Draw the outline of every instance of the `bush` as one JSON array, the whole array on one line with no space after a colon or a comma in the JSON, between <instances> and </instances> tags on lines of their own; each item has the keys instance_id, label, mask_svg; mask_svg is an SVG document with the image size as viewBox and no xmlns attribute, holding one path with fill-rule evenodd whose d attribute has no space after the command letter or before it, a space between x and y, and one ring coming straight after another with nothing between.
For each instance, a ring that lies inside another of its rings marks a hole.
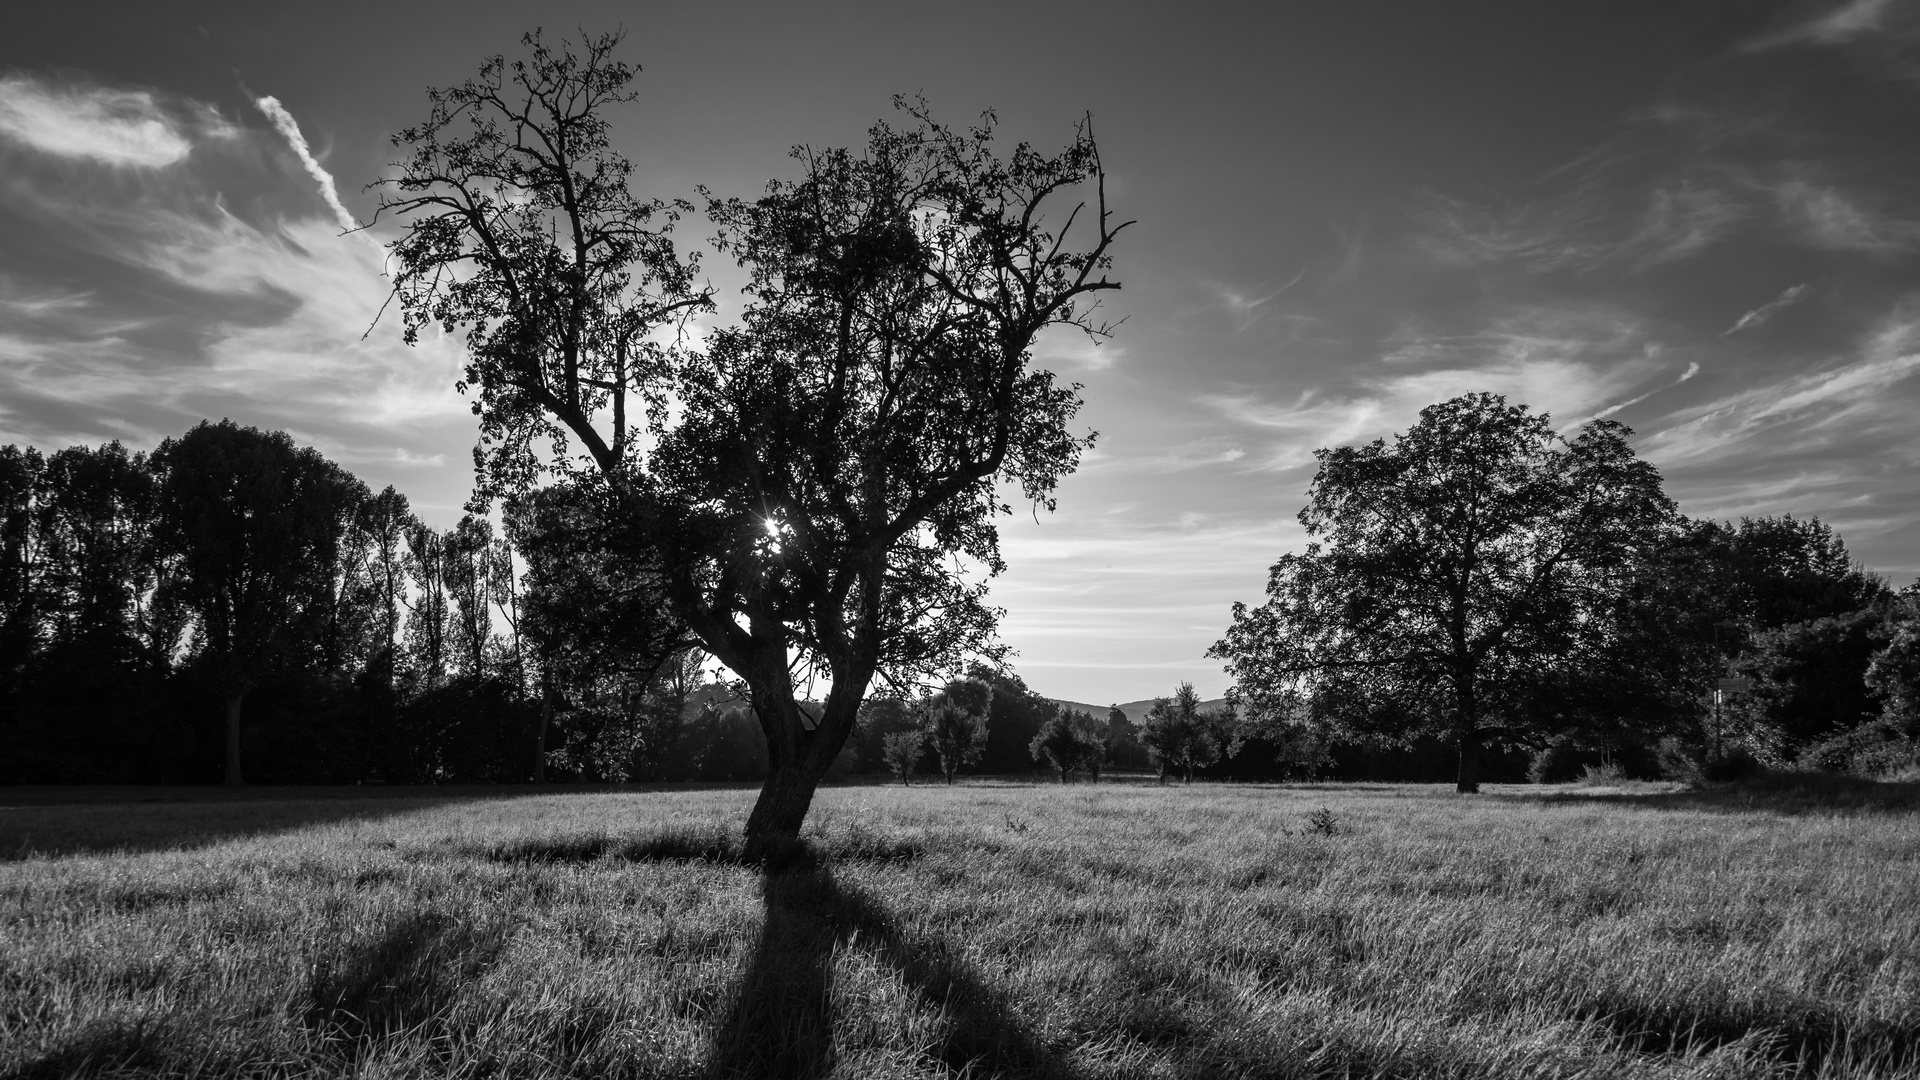
<instances>
[{"instance_id":1,"label":"bush","mask_svg":"<svg viewBox=\"0 0 1920 1080\"><path fill-rule=\"evenodd\" d=\"M1535 753L1527 771L1528 780L1534 784L1562 783L1570 781L1579 775L1587 754L1570 737L1562 736L1554 739Z\"/></svg>"},{"instance_id":2,"label":"bush","mask_svg":"<svg viewBox=\"0 0 1920 1080\"><path fill-rule=\"evenodd\" d=\"M1626 772L1618 763L1610 762L1596 765L1585 765L1579 782L1586 784L1601 785L1616 784L1627 779Z\"/></svg>"},{"instance_id":3,"label":"bush","mask_svg":"<svg viewBox=\"0 0 1920 1080\"><path fill-rule=\"evenodd\" d=\"M1661 778L1680 782L1692 786L1698 786L1704 781L1700 764L1702 756L1696 747L1676 737L1669 737L1662 740L1655 750Z\"/></svg>"},{"instance_id":4,"label":"bush","mask_svg":"<svg viewBox=\"0 0 1920 1080\"><path fill-rule=\"evenodd\" d=\"M1796 760L1800 766L1832 773L1845 773L1867 778L1889 777L1920 766L1920 744L1885 722L1874 722L1840 733L1806 748Z\"/></svg>"},{"instance_id":5,"label":"bush","mask_svg":"<svg viewBox=\"0 0 1920 1080\"><path fill-rule=\"evenodd\" d=\"M1695 787L1750 778L1766 771L1765 763L1743 742L1735 741L1724 744L1716 753L1707 748L1673 737L1661 741L1656 752L1662 777Z\"/></svg>"},{"instance_id":6,"label":"bush","mask_svg":"<svg viewBox=\"0 0 1920 1080\"><path fill-rule=\"evenodd\" d=\"M1716 755L1708 755L1701 772L1706 782L1721 783L1747 779L1766 771L1763 763L1745 743L1735 742L1727 745Z\"/></svg>"},{"instance_id":7,"label":"bush","mask_svg":"<svg viewBox=\"0 0 1920 1080\"><path fill-rule=\"evenodd\" d=\"M1612 778L1602 782L1614 782L1625 779L1655 779L1669 774L1655 751L1631 742L1613 740L1609 749L1603 750L1585 742L1577 735L1562 734L1535 753L1527 771L1529 781L1536 784L1563 783L1579 780L1591 782L1595 769Z\"/></svg>"}]
</instances>

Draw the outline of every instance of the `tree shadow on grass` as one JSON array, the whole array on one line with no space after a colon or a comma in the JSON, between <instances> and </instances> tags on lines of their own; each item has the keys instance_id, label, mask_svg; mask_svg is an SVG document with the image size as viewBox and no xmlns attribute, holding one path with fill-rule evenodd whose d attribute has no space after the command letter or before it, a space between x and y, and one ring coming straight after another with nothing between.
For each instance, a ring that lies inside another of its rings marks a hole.
<instances>
[{"instance_id":1,"label":"tree shadow on grass","mask_svg":"<svg viewBox=\"0 0 1920 1080\"><path fill-rule=\"evenodd\" d=\"M1834 774L1811 772L1777 772L1703 788L1656 792L1561 791L1510 796L1552 805L1580 804L1731 813L1772 813L1790 815L1835 814L1906 814L1920 811L1920 782L1878 781Z\"/></svg>"},{"instance_id":2,"label":"tree shadow on grass","mask_svg":"<svg viewBox=\"0 0 1920 1080\"><path fill-rule=\"evenodd\" d=\"M899 976L920 1006L941 1015L945 1029L933 1052L952 1070L969 1075L1029 1078L1071 1077L1073 1071L1035 1037L1017 1015L1011 1002L947 953L942 943L910 941L885 908L855 886L837 879L831 864L804 850L781 865L768 868L763 876L764 929L731 1011L713 1033L709 1078L773 1077L800 1080L827 1076L834 1068L831 968L836 947L863 948Z\"/></svg>"},{"instance_id":3,"label":"tree shadow on grass","mask_svg":"<svg viewBox=\"0 0 1920 1080\"><path fill-rule=\"evenodd\" d=\"M300 1019L315 1039L319 1060L309 1063L324 1072L351 1068L383 1042L400 1035L432 1047L442 1047L450 1010L462 987L480 976L508 944L512 927L500 922L475 921L428 909L398 918L364 939L352 941L315 964ZM95 1074L238 1075L279 1071L249 1056L231 1057L237 1051L246 1055L250 1042L217 1039L218 1022L199 1023L192 1014L158 1018L101 1018L78 1030L51 1050L0 1071L0 1080L39 1080Z\"/></svg>"},{"instance_id":4,"label":"tree shadow on grass","mask_svg":"<svg viewBox=\"0 0 1920 1080\"><path fill-rule=\"evenodd\" d=\"M0 863L35 856L193 849L240 838L293 831L317 825L381 819L455 805L560 794L588 793L604 789L575 786L558 788L477 786L247 788L190 787L0 788Z\"/></svg>"}]
</instances>

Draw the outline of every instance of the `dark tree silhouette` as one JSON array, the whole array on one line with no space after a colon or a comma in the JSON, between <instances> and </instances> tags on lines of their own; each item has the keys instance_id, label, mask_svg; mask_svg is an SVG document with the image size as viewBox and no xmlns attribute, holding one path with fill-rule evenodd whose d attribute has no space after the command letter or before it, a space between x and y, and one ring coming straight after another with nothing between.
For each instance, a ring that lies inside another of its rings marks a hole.
<instances>
[{"instance_id":1,"label":"dark tree silhouette","mask_svg":"<svg viewBox=\"0 0 1920 1080\"><path fill-rule=\"evenodd\" d=\"M1219 761L1229 740L1220 717L1201 708L1198 695L1190 682L1181 682L1171 698L1156 698L1141 727L1139 736L1163 783L1174 771L1179 773L1189 783L1195 770Z\"/></svg>"},{"instance_id":2,"label":"dark tree silhouette","mask_svg":"<svg viewBox=\"0 0 1920 1080\"><path fill-rule=\"evenodd\" d=\"M515 631L530 643L538 663L542 709L536 740L535 779L544 781L547 746L556 700L561 687L610 675L631 683L647 685L668 660L685 655L691 643L682 622L668 609L650 547L632 538L633 520L611 512L602 498L607 488L575 483L543 489L510 500L506 516L507 530L526 565Z\"/></svg>"},{"instance_id":3,"label":"dark tree silhouette","mask_svg":"<svg viewBox=\"0 0 1920 1080\"><path fill-rule=\"evenodd\" d=\"M1364 730L1392 733L1445 732L1459 749L1458 791L1477 792L1482 744L1527 741L1536 712L1524 707L1556 669L1578 668L1585 656L1608 647L1618 635L1616 594L1645 574L1676 518L1654 467L1635 458L1623 425L1592 421L1570 442L1557 435L1546 416L1491 394L1472 394L1427 407L1415 426L1392 442L1317 451L1320 466L1300 518L1311 540L1303 553L1286 555L1272 567L1266 604L1252 610L1236 602L1228 633L1208 654L1226 660L1244 701L1259 715L1287 714L1304 700L1313 712Z\"/></svg>"},{"instance_id":4,"label":"dark tree silhouette","mask_svg":"<svg viewBox=\"0 0 1920 1080\"><path fill-rule=\"evenodd\" d=\"M309 448L297 448L283 432L269 433L223 421L201 423L181 437L164 441L153 456L160 479L159 543L179 559L181 599L195 616L200 646L197 660L224 697L226 742L225 781L232 786L242 783L240 744L242 704L247 691L293 642L304 621L330 600L345 525L367 496L364 485Z\"/></svg>"},{"instance_id":5,"label":"dark tree silhouette","mask_svg":"<svg viewBox=\"0 0 1920 1080\"><path fill-rule=\"evenodd\" d=\"M949 682L943 690L926 701L922 707L922 728L940 763L942 773L947 783L952 785L960 768L978 763L985 754L988 736L987 716L992 698L992 687L978 680L963 679Z\"/></svg>"},{"instance_id":6,"label":"dark tree silhouette","mask_svg":"<svg viewBox=\"0 0 1920 1080\"><path fill-rule=\"evenodd\" d=\"M883 759L888 769L905 785L911 785L911 776L925 752L926 736L923 731L914 729L889 733L882 738Z\"/></svg>"},{"instance_id":7,"label":"dark tree silhouette","mask_svg":"<svg viewBox=\"0 0 1920 1080\"><path fill-rule=\"evenodd\" d=\"M1073 771L1085 769L1096 782L1107 758L1108 746L1106 728L1088 713L1061 708L1055 711L1042 725L1029 744L1029 751L1033 759L1058 771L1062 782L1066 783Z\"/></svg>"},{"instance_id":8,"label":"dark tree silhouette","mask_svg":"<svg viewBox=\"0 0 1920 1080\"><path fill-rule=\"evenodd\" d=\"M743 678L768 746L769 774L746 828L750 857L796 838L816 787L851 733L861 700L876 677L904 684L995 650L983 583L953 565L960 555L990 576L1002 568L995 527L1000 482L1045 505L1089 441L1067 430L1080 399L1030 362L1034 338L1051 324L1101 332L1090 316L1093 295L1119 286L1105 276L1119 225L1105 207L1103 167L1087 123L1056 156L1020 144L1003 158L995 149L993 116L962 132L934 123L920 105L905 105L909 126L875 125L864 151L798 149L800 179L774 182L759 201L713 201L719 247L750 273L741 324L714 332L702 353L662 346L662 330L709 303L665 235L681 205L637 200L627 187L631 166L608 146L606 111L630 98L633 69L611 57L615 36L551 49L530 35L527 61L488 60L477 80L433 94L430 120L395 139L409 149L382 207L407 218L407 233L392 246L409 338L431 323L467 335L467 385L481 417L482 493L524 491L544 469L572 471L571 454L539 455L548 443L584 448L609 502L653 551L672 608L709 651ZM817 682L831 684L817 716L801 705ZM653 453L644 454L634 403L644 403Z\"/></svg>"}]
</instances>

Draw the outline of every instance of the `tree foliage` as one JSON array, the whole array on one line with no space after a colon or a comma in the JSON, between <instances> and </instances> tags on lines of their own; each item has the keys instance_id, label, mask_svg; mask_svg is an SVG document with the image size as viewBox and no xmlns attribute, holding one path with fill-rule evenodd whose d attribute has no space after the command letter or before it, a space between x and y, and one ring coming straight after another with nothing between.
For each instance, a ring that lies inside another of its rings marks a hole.
<instances>
[{"instance_id":1,"label":"tree foliage","mask_svg":"<svg viewBox=\"0 0 1920 1080\"><path fill-rule=\"evenodd\" d=\"M926 735L922 730L911 729L887 734L883 740L883 757L889 771L905 785L910 785L912 775L924 755L926 747Z\"/></svg>"},{"instance_id":2,"label":"tree foliage","mask_svg":"<svg viewBox=\"0 0 1920 1080\"><path fill-rule=\"evenodd\" d=\"M1484 743L1533 740L1541 689L1572 684L1586 657L1603 654L1622 639L1620 595L1650 572L1649 561L1673 525L1674 511L1652 466L1635 458L1623 425L1592 421L1571 441L1557 434L1546 416L1492 394L1473 394L1428 407L1417 424L1392 441L1317 451L1319 468L1300 518L1310 540L1304 552L1284 556L1271 570L1267 602L1257 609L1235 604L1230 629L1209 653L1225 660L1250 708L1283 715L1299 706L1348 729L1393 738L1443 730L1460 750L1459 790L1477 791L1479 750Z\"/></svg>"},{"instance_id":3,"label":"tree foliage","mask_svg":"<svg viewBox=\"0 0 1920 1080\"><path fill-rule=\"evenodd\" d=\"M1229 717L1201 708L1199 697L1191 682L1183 681L1170 698L1156 698L1140 728L1140 738L1162 781L1177 772L1190 782L1195 771L1221 759L1232 740Z\"/></svg>"},{"instance_id":4,"label":"tree foliage","mask_svg":"<svg viewBox=\"0 0 1920 1080\"><path fill-rule=\"evenodd\" d=\"M941 771L949 786L953 783L960 768L978 763L984 757L988 736L987 716L992 696L991 686L977 680L961 679L950 681L943 690L929 698L922 706L922 729L940 764Z\"/></svg>"},{"instance_id":5,"label":"tree foliage","mask_svg":"<svg viewBox=\"0 0 1920 1080\"><path fill-rule=\"evenodd\" d=\"M309 448L297 448L283 432L265 432L224 421L219 424L203 422L181 437L164 441L154 456L160 479L159 543L179 561L178 596L194 614L203 643L200 654L210 678L225 694L227 713L227 783L242 782L239 747L241 701L248 690L296 639L301 622L321 617L334 597L341 538L367 495L363 484Z\"/></svg>"},{"instance_id":6,"label":"tree foliage","mask_svg":"<svg viewBox=\"0 0 1920 1080\"><path fill-rule=\"evenodd\" d=\"M1000 155L991 114L966 131L935 123L920 104L905 104L906 125L875 124L863 151L796 149L799 178L775 181L757 201L712 200L718 248L747 270L746 308L736 325L716 329L698 351L662 340L662 331L710 302L666 237L679 206L630 194L631 167L608 143L607 110L629 99L633 69L612 58L614 36L550 48L534 35L523 61L488 60L475 81L432 94L430 120L395 137L408 151L382 205L408 228L393 250L409 338L429 323L465 335L488 491L522 493L547 469L579 476L576 458L535 453L541 445L579 445L611 504L653 551L673 610L711 653L744 678L769 747L770 776L747 827L752 842L795 836L817 783L851 733L860 701L875 677L902 684L996 651L982 579L1002 569L994 518L1010 511L996 493L1002 482L1045 505L1090 439L1070 432L1078 392L1032 364L1031 346L1042 329L1059 324L1095 332L1089 300L1119 285L1105 276L1120 225L1108 214L1100 159L1087 124L1054 156L1021 144ZM820 680L830 686L817 719L800 706ZM644 440L632 414L647 402Z\"/></svg>"},{"instance_id":7,"label":"tree foliage","mask_svg":"<svg viewBox=\"0 0 1920 1080\"><path fill-rule=\"evenodd\" d=\"M1084 770L1096 781L1108 758L1108 733L1105 724L1096 720L1091 714L1079 710L1058 709L1043 723L1030 742L1029 751L1035 762L1043 762L1058 772L1063 783L1067 782L1072 772Z\"/></svg>"}]
</instances>

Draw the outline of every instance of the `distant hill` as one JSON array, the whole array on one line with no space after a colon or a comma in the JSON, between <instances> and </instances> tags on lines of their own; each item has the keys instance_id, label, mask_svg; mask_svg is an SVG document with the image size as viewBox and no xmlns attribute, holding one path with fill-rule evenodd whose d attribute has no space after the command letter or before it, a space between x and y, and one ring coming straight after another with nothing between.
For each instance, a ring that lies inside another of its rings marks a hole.
<instances>
[{"instance_id":1,"label":"distant hill","mask_svg":"<svg viewBox=\"0 0 1920 1080\"><path fill-rule=\"evenodd\" d=\"M1114 705L1096 705L1063 699L1046 699L1066 708L1092 713L1096 718L1104 720ZM1142 722L1154 703L1153 699L1144 699L1120 704L1119 708L1125 713L1130 721L1136 724ZM1205 700L1199 703L1203 710L1225 705L1224 698Z\"/></svg>"}]
</instances>

